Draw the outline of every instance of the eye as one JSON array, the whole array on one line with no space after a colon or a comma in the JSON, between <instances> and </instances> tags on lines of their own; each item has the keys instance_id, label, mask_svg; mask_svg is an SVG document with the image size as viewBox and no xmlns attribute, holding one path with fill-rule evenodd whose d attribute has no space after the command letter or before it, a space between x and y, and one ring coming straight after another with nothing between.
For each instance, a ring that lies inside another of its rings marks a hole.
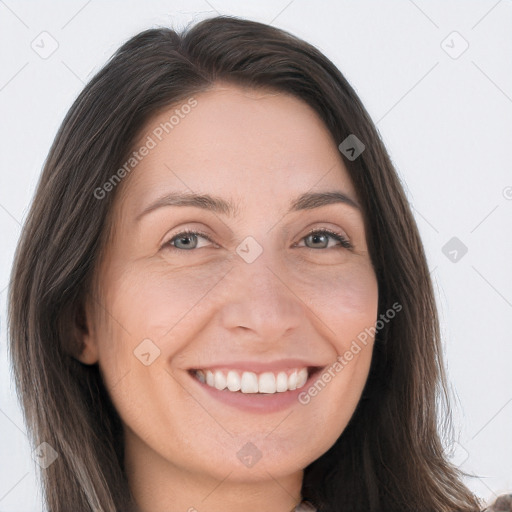
<instances>
[{"instance_id":1,"label":"eye","mask_svg":"<svg viewBox=\"0 0 512 512\"><path fill-rule=\"evenodd\" d=\"M339 244L338 248L350 249L354 246L342 235L338 233L325 229L318 230L313 230L301 240L310 240L314 246L308 246L308 248L313 249L324 249L328 248L329 238L336 240Z\"/></svg>"},{"instance_id":2,"label":"eye","mask_svg":"<svg viewBox=\"0 0 512 512\"><path fill-rule=\"evenodd\" d=\"M186 251L198 248L198 239L202 238L214 244L212 239L206 234L199 231L187 230L174 235L171 239L164 243L163 248L173 251ZM351 249L353 246L343 235L326 229L312 230L309 234L302 238L302 240L311 240L313 244L316 244L320 246L307 247L311 249L324 249L329 248L329 238L336 240L339 244L339 248Z\"/></svg>"},{"instance_id":3,"label":"eye","mask_svg":"<svg viewBox=\"0 0 512 512\"><path fill-rule=\"evenodd\" d=\"M163 248L169 249L172 251L192 250L197 248L198 239L201 238L205 239L213 243L212 239L206 234L198 231L186 230L175 235L171 239L164 243Z\"/></svg>"}]
</instances>

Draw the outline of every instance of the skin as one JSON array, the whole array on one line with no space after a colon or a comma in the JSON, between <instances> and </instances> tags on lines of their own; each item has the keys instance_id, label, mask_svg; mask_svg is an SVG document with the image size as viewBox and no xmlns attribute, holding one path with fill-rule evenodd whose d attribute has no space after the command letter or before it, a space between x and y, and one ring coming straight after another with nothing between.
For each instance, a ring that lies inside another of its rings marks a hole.
<instances>
[{"instance_id":1,"label":"skin","mask_svg":"<svg viewBox=\"0 0 512 512\"><path fill-rule=\"evenodd\" d=\"M336 143L318 116L308 105L293 96L218 83L213 89L194 96L198 105L173 128L125 179L114 206L114 236L97 273L102 295L87 303L84 349L79 358L85 365L98 363L106 386L125 428L126 464L130 486L141 511L252 511L287 512L299 502L304 468L328 450L343 431L355 409L368 376L374 340L370 337L367 345L305 406L298 402L283 411L268 413L245 412L212 399L192 381L186 370L222 361L251 360L266 362L295 356L327 366L346 352L357 335L377 320L378 286L367 248L363 211L341 203L285 214L292 199L305 192L341 191L357 202L357 197ZM189 206L165 206L135 219L150 203L169 192L209 193L234 202L239 215L229 216ZM200 237L190 240L191 249L161 247L187 228L206 232L214 243ZM235 252L238 245L250 235L264 250L254 262L248 263ZM151 339L161 354L147 367L133 353L143 339ZM328 228L345 236L354 247L348 250L331 237L315 242L308 235L312 229ZM241 463L236 453L249 441L261 452L261 459L251 468ZM135 147L139 148L159 123L169 120L175 105L149 121Z\"/></svg>"}]
</instances>

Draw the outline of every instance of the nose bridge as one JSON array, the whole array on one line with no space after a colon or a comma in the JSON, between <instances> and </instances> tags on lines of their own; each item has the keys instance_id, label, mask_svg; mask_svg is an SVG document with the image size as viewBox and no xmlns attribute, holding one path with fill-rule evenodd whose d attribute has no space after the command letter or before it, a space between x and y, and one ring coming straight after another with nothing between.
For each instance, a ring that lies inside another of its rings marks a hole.
<instances>
[{"instance_id":1,"label":"nose bridge","mask_svg":"<svg viewBox=\"0 0 512 512\"><path fill-rule=\"evenodd\" d=\"M226 328L242 327L253 330L257 335L266 339L275 339L283 336L290 329L297 327L303 313L300 300L291 289L285 268L279 264L279 260L267 247L254 261L248 262L242 257L236 260L230 281L229 292L226 296L223 306L223 321Z\"/></svg>"}]
</instances>

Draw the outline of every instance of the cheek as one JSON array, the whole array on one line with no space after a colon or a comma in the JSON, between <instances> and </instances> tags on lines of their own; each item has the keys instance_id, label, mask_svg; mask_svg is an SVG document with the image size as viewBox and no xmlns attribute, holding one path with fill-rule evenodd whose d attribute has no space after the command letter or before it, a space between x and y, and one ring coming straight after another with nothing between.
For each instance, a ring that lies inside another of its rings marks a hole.
<instances>
[{"instance_id":1,"label":"cheek","mask_svg":"<svg viewBox=\"0 0 512 512\"><path fill-rule=\"evenodd\" d=\"M346 350L347 345L362 332L374 325L377 319L378 309L378 285L373 267L366 261L353 261L346 266L315 273L315 275L303 275L297 285L308 306L321 320L326 328L326 334L339 353Z\"/></svg>"},{"instance_id":2,"label":"cheek","mask_svg":"<svg viewBox=\"0 0 512 512\"><path fill-rule=\"evenodd\" d=\"M160 385L166 390L170 383L168 374L163 370L169 357L180 351L189 340L183 333L195 328L195 324L207 302L203 299L220 281L229 268L224 265L215 272L210 269L190 269L173 272L166 265L163 269L135 264L117 275L110 274L101 302L99 321L96 328L99 350L100 366L105 383L117 399L131 403L143 394ZM153 381L158 373L163 380L159 385Z\"/></svg>"},{"instance_id":3,"label":"cheek","mask_svg":"<svg viewBox=\"0 0 512 512\"><path fill-rule=\"evenodd\" d=\"M118 367L123 360L133 359L133 352L144 339L150 338L157 346L165 341L167 355L178 352L187 340L185 335L181 341L177 334L195 330L196 321L207 321L233 294L223 294L222 287L230 286L231 278L223 279L230 271L234 276L236 272L230 262L226 261L210 265L170 270L168 265L132 265L116 278L111 280L104 302L108 307L108 315L115 332L103 337L103 358L111 360ZM307 308L305 313L339 355L344 353L354 338L375 324L377 316L378 288L374 271L368 262L355 259L346 265L317 267L308 271L294 271L292 267L282 271L282 278L290 289Z\"/></svg>"},{"instance_id":4,"label":"cheek","mask_svg":"<svg viewBox=\"0 0 512 512\"><path fill-rule=\"evenodd\" d=\"M316 408L315 413L321 424L335 436L340 434L354 412L367 379L372 357L374 337L374 329L378 314L378 283L371 263L364 261L353 261L350 265L310 276L304 274L298 286L308 297L308 307L321 321L319 328L337 354L332 362L302 394L301 403Z\"/></svg>"},{"instance_id":5,"label":"cheek","mask_svg":"<svg viewBox=\"0 0 512 512\"><path fill-rule=\"evenodd\" d=\"M222 268L208 269L182 269L174 272L164 265L160 268L133 265L129 270L125 271L115 284L110 289L110 293L106 296L106 301L111 309L112 317L135 337L151 337L156 339L161 339L169 333L180 323L187 321L187 317L193 311L199 311L202 299L220 282L224 273L230 269L225 264Z\"/></svg>"}]
</instances>

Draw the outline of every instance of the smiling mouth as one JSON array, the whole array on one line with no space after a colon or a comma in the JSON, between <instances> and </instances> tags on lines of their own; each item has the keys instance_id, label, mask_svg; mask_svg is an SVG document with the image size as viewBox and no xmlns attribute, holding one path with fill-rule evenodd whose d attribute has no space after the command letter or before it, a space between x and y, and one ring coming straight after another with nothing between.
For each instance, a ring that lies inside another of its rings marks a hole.
<instances>
[{"instance_id":1,"label":"smiling mouth","mask_svg":"<svg viewBox=\"0 0 512 512\"><path fill-rule=\"evenodd\" d=\"M247 394L266 394L283 393L302 388L310 377L320 371L322 367L298 367L276 372L262 372L258 373L233 369L216 370L202 369L192 369L188 370L189 374L194 378L207 386L222 391Z\"/></svg>"}]
</instances>

